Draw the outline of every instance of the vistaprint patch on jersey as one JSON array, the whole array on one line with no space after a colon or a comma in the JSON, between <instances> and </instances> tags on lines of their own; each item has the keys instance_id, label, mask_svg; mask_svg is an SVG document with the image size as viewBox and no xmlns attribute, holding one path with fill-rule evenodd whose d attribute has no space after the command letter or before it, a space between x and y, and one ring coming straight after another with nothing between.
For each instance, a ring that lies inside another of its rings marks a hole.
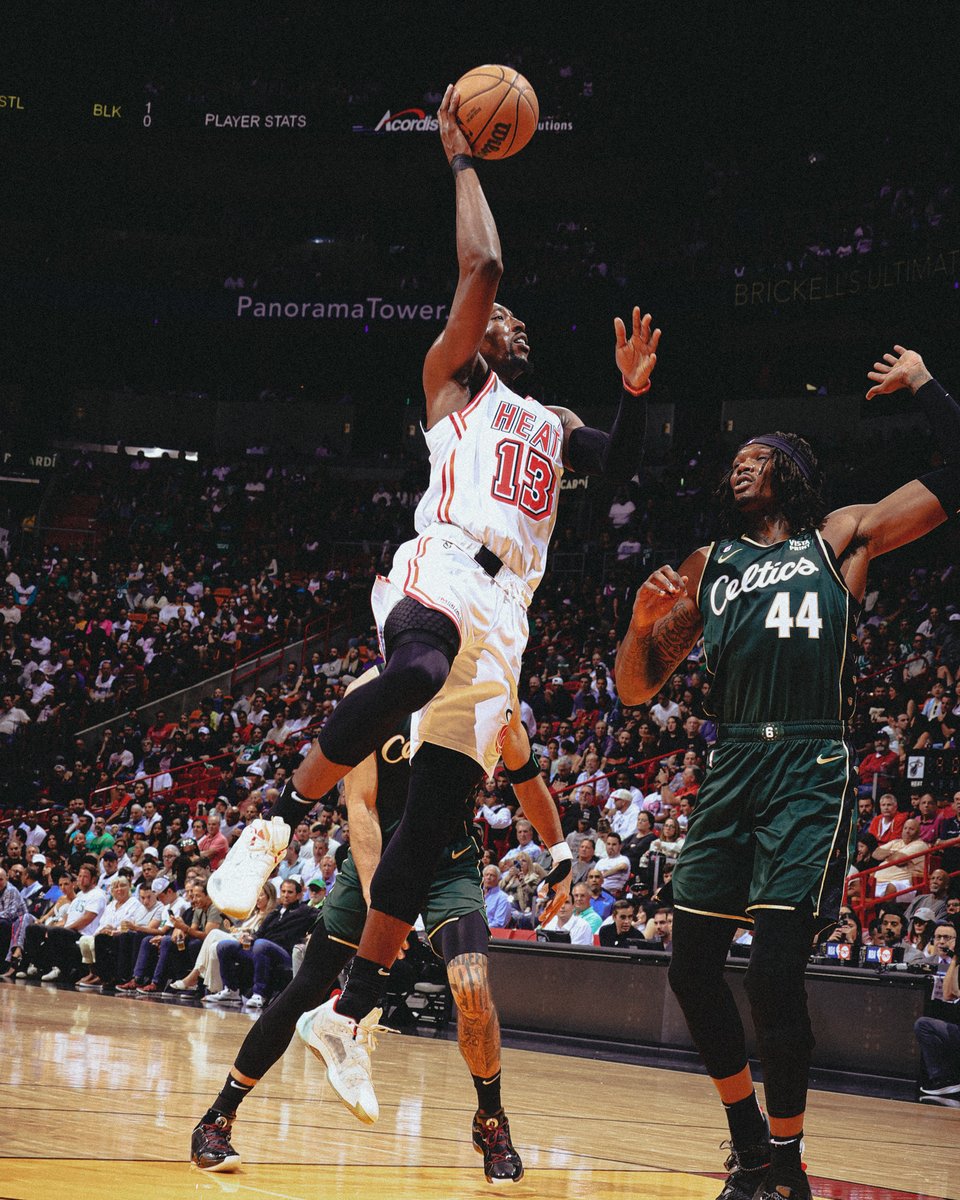
<instances>
[{"instance_id":1,"label":"vistaprint patch on jersey","mask_svg":"<svg viewBox=\"0 0 960 1200\"><path fill-rule=\"evenodd\" d=\"M808 538L799 539L789 538L789 549L792 551L799 552L808 549L811 544L811 540L808 536Z\"/></svg>"}]
</instances>

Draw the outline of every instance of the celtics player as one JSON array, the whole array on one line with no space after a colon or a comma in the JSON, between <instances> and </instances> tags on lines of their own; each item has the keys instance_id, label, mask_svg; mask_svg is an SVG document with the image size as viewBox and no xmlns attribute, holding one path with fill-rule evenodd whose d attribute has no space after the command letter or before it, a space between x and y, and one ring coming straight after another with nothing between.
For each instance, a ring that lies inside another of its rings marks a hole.
<instances>
[{"instance_id":1,"label":"celtics player","mask_svg":"<svg viewBox=\"0 0 960 1200\"><path fill-rule=\"evenodd\" d=\"M871 371L871 396L908 387L924 405L948 466L907 484L879 502L825 512L819 469L807 441L789 432L756 437L739 448L718 492L725 536L692 554L677 571L664 565L640 587L616 664L617 688L625 704L645 703L656 693L701 637L719 735L672 880L676 908L670 982L726 1110L733 1144L720 1200L804 1200L811 1195L800 1157L810 1055L813 1042L804 989L804 971L815 932L836 922L850 848L856 792L853 753L845 732L854 707L853 649L856 623L872 559L924 535L960 510L960 409L932 378L918 355L899 346ZM753 925L752 955L745 979L762 1064L769 1126L760 1112L747 1063L743 1026L723 973L726 954L735 928Z\"/></svg>"},{"instance_id":2,"label":"celtics player","mask_svg":"<svg viewBox=\"0 0 960 1200\"><path fill-rule=\"evenodd\" d=\"M409 787L409 720L346 777L344 787L352 844L308 943L303 966L282 994L263 1012L246 1037L222 1089L192 1133L192 1161L204 1171L233 1171L241 1159L229 1139L239 1105L286 1049L295 1030L321 1060L326 1046L313 1028L317 1010L356 951L366 918L370 885L382 849L399 824ZM472 1075L479 1102L471 1134L489 1182L519 1181L524 1165L511 1140L509 1125L500 1098L500 1030L489 981L487 947L489 933L480 882L479 855L472 829L473 805L464 797L450 797L460 801L460 830L455 840L444 849L441 864L433 878L423 916L429 944L445 964L458 1015L458 1038L461 1052ZM380 1111L370 1081L368 1046L372 1050L381 1009L375 1008L358 1027L358 1037L352 1049L356 1064L339 1062L338 1097L352 1096L351 1110L363 1123L374 1124ZM538 772L521 779L531 758L530 745L516 708L502 739L503 759L519 800L533 809L538 799L557 811ZM569 891L569 873L557 888L544 916L545 921L561 906ZM351 691L372 682L378 675L374 668L349 686ZM556 828L540 832L549 837L560 829L558 815Z\"/></svg>"}]
</instances>

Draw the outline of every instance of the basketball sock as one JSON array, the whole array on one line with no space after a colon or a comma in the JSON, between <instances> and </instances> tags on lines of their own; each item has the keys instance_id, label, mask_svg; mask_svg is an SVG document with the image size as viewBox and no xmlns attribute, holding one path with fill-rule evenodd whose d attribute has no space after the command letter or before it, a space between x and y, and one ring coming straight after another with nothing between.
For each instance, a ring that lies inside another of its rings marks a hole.
<instances>
[{"instance_id":1,"label":"basketball sock","mask_svg":"<svg viewBox=\"0 0 960 1200\"><path fill-rule=\"evenodd\" d=\"M801 1158L802 1152L802 1131L788 1137L779 1137L771 1136L770 1142L771 1152L771 1166L769 1180L774 1186L794 1186L802 1183L804 1176Z\"/></svg>"},{"instance_id":2,"label":"basketball sock","mask_svg":"<svg viewBox=\"0 0 960 1200\"><path fill-rule=\"evenodd\" d=\"M502 1109L501 1090L501 1073L499 1069L494 1076L488 1080L476 1075L472 1076L478 1099L478 1107L485 1116L493 1116Z\"/></svg>"},{"instance_id":3,"label":"basketball sock","mask_svg":"<svg viewBox=\"0 0 960 1200\"><path fill-rule=\"evenodd\" d=\"M755 1094L751 1093L748 1097L724 1106L732 1141L736 1150L741 1153L754 1147L761 1147L767 1142L768 1132L764 1117Z\"/></svg>"},{"instance_id":4,"label":"basketball sock","mask_svg":"<svg viewBox=\"0 0 960 1200\"><path fill-rule=\"evenodd\" d=\"M270 811L270 817L280 817L292 831L307 815L319 801L301 796L296 790L291 779L287 780L279 796L274 803Z\"/></svg>"},{"instance_id":5,"label":"basketball sock","mask_svg":"<svg viewBox=\"0 0 960 1200\"><path fill-rule=\"evenodd\" d=\"M232 1119L236 1114L238 1106L255 1085L242 1083L229 1073L221 1091L207 1112L202 1119L202 1123L213 1123L217 1117L222 1115Z\"/></svg>"},{"instance_id":6,"label":"basketball sock","mask_svg":"<svg viewBox=\"0 0 960 1200\"><path fill-rule=\"evenodd\" d=\"M359 1021L375 1007L385 987L390 972L379 963L362 957L358 954L354 958L347 983L335 1006L337 1013L350 1018L355 1021Z\"/></svg>"}]
</instances>

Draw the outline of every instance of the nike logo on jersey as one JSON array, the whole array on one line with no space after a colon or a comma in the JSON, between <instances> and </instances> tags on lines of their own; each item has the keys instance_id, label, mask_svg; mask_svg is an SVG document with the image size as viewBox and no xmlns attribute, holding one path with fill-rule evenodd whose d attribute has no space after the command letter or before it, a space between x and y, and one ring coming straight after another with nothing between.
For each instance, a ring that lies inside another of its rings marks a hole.
<instances>
[{"instance_id":1,"label":"nike logo on jersey","mask_svg":"<svg viewBox=\"0 0 960 1200\"><path fill-rule=\"evenodd\" d=\"M472 847L468 846L458 851L451 853L451 859L454 860L458 859L468 852Z\"/></svg>"},{"instance_id":2,"label":"nike logo on jersey","mask_svg":"<svg viewBox=\"0 0 960 1200\"><path fill-rule=\"evenodd\" d=\"M743 548L741 547L737 547L732 549L726 548L724 552L717 557L717 561L719 564L723 564L731 558Z\"/></svg>"},{"instance_id":3,"label":"nike logo on jersey","mask_svg":"<svg viewBox=\"0 0 960 1200\"><path fill-rule=\"evenodd\" d=\"M834 761L838 761L846 756L842 754L833 756L825 757L819 754L816 761L820 765L825 765Z\"/></svg>"}]
</instances>

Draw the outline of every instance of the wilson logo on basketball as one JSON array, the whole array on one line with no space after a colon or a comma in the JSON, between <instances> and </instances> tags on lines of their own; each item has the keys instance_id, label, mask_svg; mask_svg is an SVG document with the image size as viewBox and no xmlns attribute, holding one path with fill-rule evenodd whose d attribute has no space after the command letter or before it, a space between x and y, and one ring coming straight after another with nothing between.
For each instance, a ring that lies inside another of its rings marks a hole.
<instances>
[{"instance_id":1,"label":"wilson logo on basketball","mask_svg":"<svg viewBox=\"0 0 960 1200\"><path fill-rule=\"evenodd\" d=\"M504 143L510 134L513 127L511 122L497 122L489 136L475 152L481 157L489 156Z\"/></svg>"}]
</instances>

